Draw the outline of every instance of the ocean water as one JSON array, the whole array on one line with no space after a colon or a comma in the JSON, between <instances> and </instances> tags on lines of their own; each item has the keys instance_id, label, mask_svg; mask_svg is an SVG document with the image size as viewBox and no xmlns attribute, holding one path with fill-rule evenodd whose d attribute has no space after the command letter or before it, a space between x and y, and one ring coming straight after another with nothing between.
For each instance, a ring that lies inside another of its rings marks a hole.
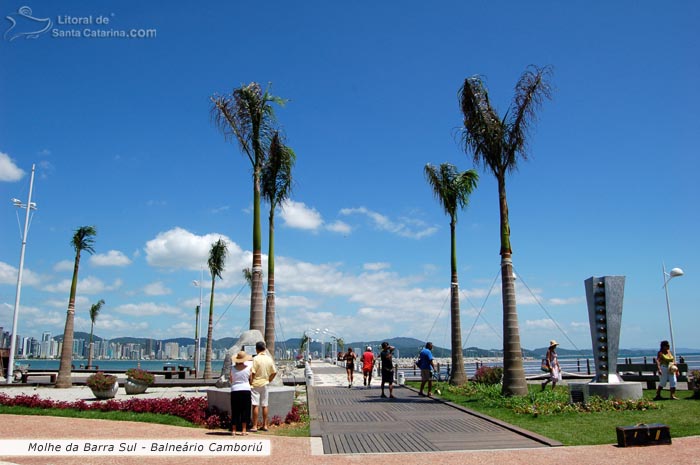
<instances>
[{"instance_id":1,"label":"ocean water","mask_svg":"<svg viewBox=\"0 0 700 465\"><path fill-rule=\"evenodd\" d=\"M125 371L131 368L140 368L151 371L162 371L166 365L178 367L183 366L187 368L194 368L194 364L192 361L180 360L110 360L97 360L92 363L100 368L98 370L111 371ZM61 360L56 359L21 359L16 361L20 366L27 366L31 370L37 370L58 371ZM218 373L222 370L223 360L214 360L212 363L212 372ZM73 363L75 369L83 368L87 361L83 360L76 360ZM200 370L204 370L204 360L200 364Z\"/></svg>"}]
</instances>

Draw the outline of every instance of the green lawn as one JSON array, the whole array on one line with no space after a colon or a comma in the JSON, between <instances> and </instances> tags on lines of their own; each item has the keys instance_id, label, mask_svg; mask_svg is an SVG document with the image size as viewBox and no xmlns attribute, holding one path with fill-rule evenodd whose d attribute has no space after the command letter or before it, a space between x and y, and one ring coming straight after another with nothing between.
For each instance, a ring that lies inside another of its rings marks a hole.
<instances>
[{"instance_id":1,"label":"green lawn","mask_svg":"<svg viewBox=\"0 0 700 465\"><path fill-rule=\"evenodd\" d=\"M560 385L554 393L549 389L543 394L539 386L530 385L530 396L510 401L495 399L495 396L486 396L483 392L473 393L453 392L447 385L440 383L441 398L561 442L566 445L588 445L617 443L616 427L640 424L661 423L669 425L672 437L700 435L700 401L692 399L692 392L678 391L678 401L664 400L652 403L659 408L642 410L579 412L566 412L549 414L533 413L518 413L504 404L513 403L522 408L531 408L532 404L554 406L567 405L568 397L568 388ZM655 394L654 390L644 390L644 399L651 401ZM668 391L664 390L664 396L668 398Z\"/></svg>"},{"instance_id":2,"label":"green lawn","mask_svg":"<svg viewBox=\"0 0 700 465\"><path fill-rule=\"evenodd\" d=\"M6 406L0 405L0 414L30 415L51 416L92 419L101 419L115 421L133 421L185 427L199 427L182 418L176 416L170 415L147 413L136 413L125 411L113 411L109 412L95 411L81 411L74 409L40 408L17 406Z\"/></svg>"}]
</instances>

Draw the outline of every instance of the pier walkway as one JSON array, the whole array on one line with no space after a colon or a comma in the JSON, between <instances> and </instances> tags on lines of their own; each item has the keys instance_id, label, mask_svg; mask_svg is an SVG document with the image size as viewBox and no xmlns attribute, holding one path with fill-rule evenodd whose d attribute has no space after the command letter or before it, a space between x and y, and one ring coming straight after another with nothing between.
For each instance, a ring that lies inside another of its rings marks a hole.
<instances>
[{"instance_id":1,"label":"pier walkway","mask_svg":"<svg viewBox=\"0 0 700 465\"><path fill-rule=\"evenodd\" d=\"M324 454L385 453L406 453L423 452L537 448L560 446L560 443L456 405L427 397L422 397L413 389L403 386L394 386L394 398L381 398L379 380L373 380L370 389L363 386L361 376L355 376L354 387L349 389L344 368L321 362L312 364L313 386L308 389L308 402L311 419L311 435L322 439Z\"/></svg>"}]
</instances>

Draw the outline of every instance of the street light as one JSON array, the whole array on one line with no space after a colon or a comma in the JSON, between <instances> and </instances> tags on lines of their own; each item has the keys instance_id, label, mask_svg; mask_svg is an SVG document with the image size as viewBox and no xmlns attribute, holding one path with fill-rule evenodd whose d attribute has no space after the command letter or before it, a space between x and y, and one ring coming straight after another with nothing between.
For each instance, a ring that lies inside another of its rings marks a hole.
<instances>
[{"instance_id":1,"label":"street light","mask_svg":"<svg viewBox=\"0 0 700 465\"><path fill-rule=\"evenodd\" d=\"M685 274L681 268L672 268L668 274L665 269L665 264L662 263L662 267L664 280L664 285L667 309L671 341L671 346L672 354L677 357L674 340L672 322L671 313L668 290L667 284L673 278L682 276Z\"/></svg>"},{"instance_id":2,"label":"street light","mask_svg":"<svg viewBox=\"0 0 700 465\"><path fill-rule=\"evenodd\" d=\"M16 207L26 209L25 221L22 240L16 292L16 296L14 308L12 332L10 352L7 373L7 383L12 384L18 325L18 320L21 289L24 260L29 225L30 211L36 208L36 204L31 201L33 187L35 168L33 163L31 173L28 200L26 204L15 198L11 200Z\"/></svg>"},{"instance_id":3,"label":"street light","mask_svg":"<svg viewBox=\"0 0 700 465\"><path fill-rule=\"evenodd\" d=\"M196 309L195 337L195 353L194 357L195 371L195 379L199 376L200 363L201 355L201 338L199 334L200 327L201 313L202 304L203 300L202 291L203 269L201 269L200 277L199 281L193 279L193 285L200 288L200 295L199 304Z\"/></svg>"}]
</instances>

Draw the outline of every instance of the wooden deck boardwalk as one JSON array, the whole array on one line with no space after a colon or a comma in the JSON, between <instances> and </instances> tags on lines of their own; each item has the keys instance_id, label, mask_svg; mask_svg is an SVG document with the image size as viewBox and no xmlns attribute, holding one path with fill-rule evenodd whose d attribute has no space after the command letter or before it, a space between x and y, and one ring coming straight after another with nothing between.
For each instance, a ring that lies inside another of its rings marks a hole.
<instances>
[{"instance_id":1,"label":"wooden deck boardwalk","mask_svg":"<svg viewBox=\"0 0 700 465\"><path fill-rule=\"evenodd\" d=\"M310 386L308 390L311 421L311 435L322 438L324 454L384 453L529 448L557 446L562 444L485 416L456 405L429 398L418 396L417 392L409 388L396 386L394 390L395 399L380 397L381 389L377 386L367 389L361 386L361 377L360 386L350 389L346 386ZM342 367L313 367L314 373L322 374L343 373Z\"/></svg>"}]
</instances>

